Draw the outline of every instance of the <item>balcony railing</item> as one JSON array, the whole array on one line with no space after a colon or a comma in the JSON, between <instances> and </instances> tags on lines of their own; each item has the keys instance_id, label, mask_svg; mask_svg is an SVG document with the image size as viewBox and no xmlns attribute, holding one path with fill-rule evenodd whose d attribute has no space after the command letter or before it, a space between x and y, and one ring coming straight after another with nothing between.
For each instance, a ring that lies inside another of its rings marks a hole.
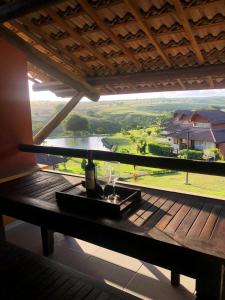
<instances>
[{"instance_id":1,"label":"balcony railing","mask_svg":"<svg viewBox=\"0 0 225 300\"><path fill-rule=\"evenodd\" d=\"M179 171L183 171L202 174L214 175L221 176L225 176L225 163L215 162L207 162L194 160L174 158L160 157L145 156L128 154L117 153L105 151L92 150L92 155L93 159L97 160L106 161L119 161L120 163L138 166L141 166L157 168L174 170ZM24 152L39 153L44 153L48 154L65 156L69 157L84 158L88 158L88 150L57 147L45 146L23 144L19 146L19 150Z\"/></svg>"}]
</instances>

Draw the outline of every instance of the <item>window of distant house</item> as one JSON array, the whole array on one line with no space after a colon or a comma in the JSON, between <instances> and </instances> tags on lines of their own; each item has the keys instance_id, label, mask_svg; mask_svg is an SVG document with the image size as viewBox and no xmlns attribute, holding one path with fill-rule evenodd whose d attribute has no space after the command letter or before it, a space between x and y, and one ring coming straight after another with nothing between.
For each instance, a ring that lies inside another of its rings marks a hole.
<instances>
[{"instance_id":1,"label":"window of distant house","mask_svg":"<svg viewBox=\"0 0 225 300\"><path fill-rule=\"evenodd\" d=\"M194 125L194 127L199 127L210 128L210 123L205 123L195 122Z\"/></svg>"}]
</instances>

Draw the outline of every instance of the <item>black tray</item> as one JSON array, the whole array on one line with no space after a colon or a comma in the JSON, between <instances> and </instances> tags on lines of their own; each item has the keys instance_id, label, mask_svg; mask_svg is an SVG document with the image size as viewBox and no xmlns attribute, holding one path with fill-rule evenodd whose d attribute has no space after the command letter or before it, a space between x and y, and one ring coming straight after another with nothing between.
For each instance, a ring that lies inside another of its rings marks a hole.
<instances>
[{"instance_id":1,"label":"black tray","mask_svg":"<svg viewBox=\"0 0 225 300\"><path fill-rule=\"evenodd\" d=\"M130 188L118 186L116 186L116 194L120 195L120 200L117 200L116 203L112 200L108 200L99 198L88 198L86 194L85 184L84 182L73 186L56 193L56 198L59 206L64 209L66 208L80 210L87 212L88 214L92 213L110 216L114 217L118 217L122 216L123 211L124 212L141 199L141 191L137 189ZM113 190L112 185L107 185L105 189L105 194L107 195L112 194Z\"/></svg>"}]
</instances>

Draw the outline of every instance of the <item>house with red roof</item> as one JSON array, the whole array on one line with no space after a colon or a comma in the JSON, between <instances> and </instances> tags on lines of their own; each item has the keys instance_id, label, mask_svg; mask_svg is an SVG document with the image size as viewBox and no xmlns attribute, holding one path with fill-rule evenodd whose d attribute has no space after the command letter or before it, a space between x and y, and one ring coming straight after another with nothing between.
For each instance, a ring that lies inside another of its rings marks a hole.
<instances>
[{"instance_id":1,"label":"house with red roof","mask_svg":"<svg viewBox=\"0 0 225 300\"><path fill-rule=\"evenodd\" d=\"M187 144L190 149L202 150L204 151L210 148L218 148L223 156L225 156L225 112L218 110L201 110L197 111L185 110L179 110L175 111L172 119L169 123L166 129L166 133L168 141L174 148L174 152L178 153L182 149L187 149Z\"/></svg>"}]
</instances>

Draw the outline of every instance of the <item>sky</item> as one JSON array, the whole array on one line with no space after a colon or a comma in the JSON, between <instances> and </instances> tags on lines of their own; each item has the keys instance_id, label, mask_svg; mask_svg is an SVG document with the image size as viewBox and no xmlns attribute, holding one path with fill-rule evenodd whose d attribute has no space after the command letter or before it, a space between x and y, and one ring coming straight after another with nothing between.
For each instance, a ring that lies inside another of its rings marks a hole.
<instances>
[{"instance_id":1,"label":"sky","mask_svg":"<svg viewBox=\"0 0 225 300\"><path fill-rule=\"evenodd\" d=\"M121 100L139 99L154 98L160 98L164 97L167 98L192 97L200 97L221 96L225 96L225 89L214 89L213 90L209 90L187 91L182 91L162 92L148 93L128 94L114 95L106 96L102 96L100 97L100 101ZM64 98L58 97L53 93L49 91L38 92L34 92L32 89L33 82L29 81L30 100L33 101L41 100L56 101L68 100L70 98ZM85 96L82 100L83 101L89 101Z\"/></svg>"}]
</instances>

